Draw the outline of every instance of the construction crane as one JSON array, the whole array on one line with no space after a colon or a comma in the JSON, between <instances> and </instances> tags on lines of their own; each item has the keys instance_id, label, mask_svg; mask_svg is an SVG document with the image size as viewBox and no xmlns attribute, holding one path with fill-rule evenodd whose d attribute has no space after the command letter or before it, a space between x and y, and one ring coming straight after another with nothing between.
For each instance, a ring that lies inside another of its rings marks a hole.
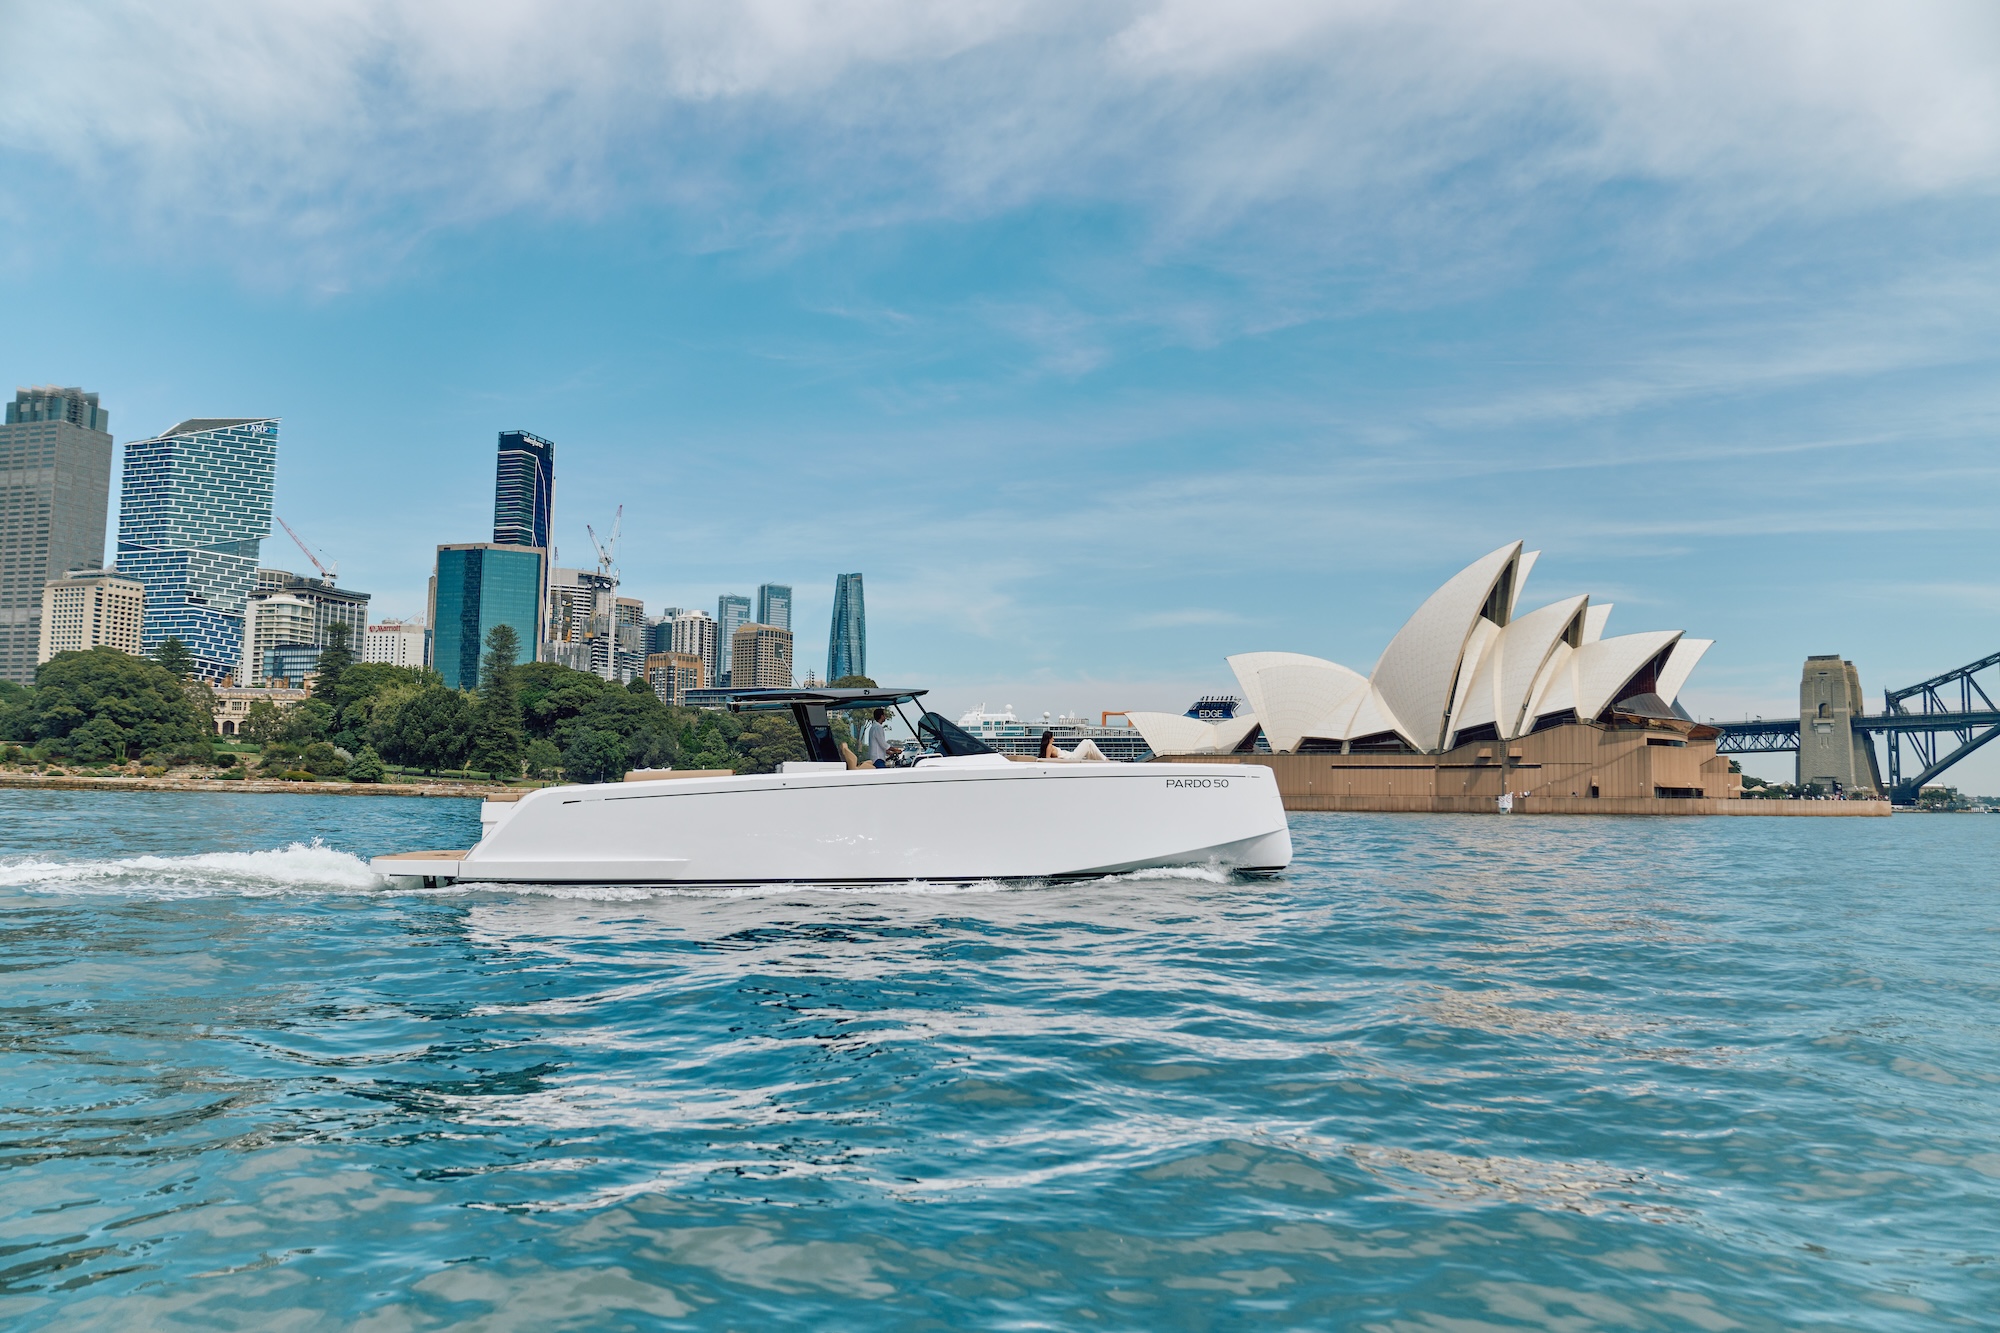
<instances>
[{"instance_id":1,"label":"construction crane","mask_svg":"<svg viewBox=\"0 0 2000 1333\"><path fill-rule=\"evenodd\" d=\"M279 523L319 573L323 581L330 584L337 583L338 562L334 562L331 566L324 564L282 517L274 515Z\"/></svg>"},{"instance_id":2,"label":"construction crane","mask_svg":"<svg viewBox=\"0 0 2000 1333\"><path fill-rule=\"evenodd\" d=\"M599 574L616 581L617 573L615 560L622 522L622 504L617 507L607 543L598 540L593 529L586 523L586 531L597 552Z\"/></svg>"}]
</instances>

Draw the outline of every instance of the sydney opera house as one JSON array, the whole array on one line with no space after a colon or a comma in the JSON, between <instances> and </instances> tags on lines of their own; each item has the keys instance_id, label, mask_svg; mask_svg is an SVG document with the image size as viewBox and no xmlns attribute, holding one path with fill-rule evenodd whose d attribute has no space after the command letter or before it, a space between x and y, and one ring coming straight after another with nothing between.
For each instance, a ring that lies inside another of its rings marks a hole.
<instances>
[{"instance_id":1,"label":"sydney opera house","mask_svg":"<svg viewBox=\"0 0 2000 1333\"><path fill-rule=\"evenodd\" d=\"M1517 542L1483 556L1439 587L1402 626L1367 676L1325 659L1285 652L1250 653L1229 658L1247 707L1235 716L1215 720L1161 713L1130 713L1156 756L1268 765L1277 771L1288 808L1314 810L1492 811L1698 813L1740 796L1740 779L1715 749L1715 731L1695 723L1676 698L1711 642L1672 630L1606 635L1610 606L1579 595L1526 611L1518 610L1536 555Z\"/></svg>"}]
</instances>

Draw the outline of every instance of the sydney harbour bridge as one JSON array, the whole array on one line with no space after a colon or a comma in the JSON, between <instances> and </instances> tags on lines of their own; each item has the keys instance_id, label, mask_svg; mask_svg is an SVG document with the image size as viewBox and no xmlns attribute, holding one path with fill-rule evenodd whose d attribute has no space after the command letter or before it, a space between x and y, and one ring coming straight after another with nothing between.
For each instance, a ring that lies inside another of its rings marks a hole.
<instances>
[{"instance_id":1,"label":"sydney harbour bridge","mask_svg":"<svg viewBox=\"0 0 2000 1333\"><path fill-rule=\"evenodd\" d=\"M1882 787L1895 805L1914 804L1922 788L2000 734L2000 709L1991 695L2000 691L2000 652L1904 688L1884 691L1884 709L1878 713L1830 709L1823 705L1797 718L1717 722L1719 754L1799 752L1805 728L1838 746L1846 737L1830 734L1842 730L1872 749L1874 736L1885 738L1887 763ZM1810 775L1800 773L1800 781L1811 781ZM1983 685L1979 676L1992 671Z\"/></svg>"}]
</instances>

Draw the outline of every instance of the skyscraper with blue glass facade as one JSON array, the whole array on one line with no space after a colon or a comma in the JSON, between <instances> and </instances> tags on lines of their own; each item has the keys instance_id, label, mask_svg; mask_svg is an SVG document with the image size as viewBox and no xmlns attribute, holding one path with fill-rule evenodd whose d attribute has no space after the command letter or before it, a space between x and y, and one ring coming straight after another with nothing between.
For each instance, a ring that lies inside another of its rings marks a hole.
<instances>
[{"instance_id":1,"label":"skyscraper with blue glass facade","mask_svg":"<svg viewBox=\"0 0 2000 1333\"><path fill-rule=\"evenodd\" d=\"M829 684L846 676L867 676L865 612L862 573L837 575L831 623L827 677Z\"/></svg>"},{"instance_id":2,"label":"skyscraper with blue glass facade","mask_svg":"<svg viewBox=\"0 0 2000 1333\"><path fill-rule=\"evenodd\" d=\"M789 585L767 584L759 586L756 596L756 623L768 625L787 630L792 630L791 617L793 588Z\"/></svg>"},{"instance_id":3,"label":"skyscraper with blue glass facade","mask_svg":"<svg viewBox=\"0 0 2000 1333\"><path fill-rule=\"evenodd\" d=\"M519 430L500 432L496 470L494 543L548 549L552 522L553 482L553 442Z\"/></svg>"},{"instance_id":4,"label":"skyscraper with blue glass facade","mask_svg":"<svg viewBox=\"0 0 2000 1333\"><path fill-rule=\"evenodd\" d=\"M726 677L731 668L731 651L730 642L736 629L751 622L752 603L748 596L725 594L718 597L716 617L719 661L717 669L719 678Z\"/></svg>"},{"instance_id":5,"label":"skyscraper with blue glass facade","mask_svg":"<svg viewBox=\"0 0 2000 1333\"><path fill-rule=\"evenodd\" d=\"M116 564L118 570L146 588L141 650L152 653L169 637L178 638L191 652L203 677L220 680L236 670L241 656L245 601L254 588L261 541L270 531L279 431L278 418L186 419L158 437L127 443L122 474Z\"/></svg>"},{"instance_id":6,"label":"skyscraper with blue glass facade","mask_svg":"<svg viewBox=\"0 0 2000 1333\"><path fill-rule=\"evenodd\" d=\"M432 640L432 664L450 688L477 689L486 636L499 624L514 628L519 644L517 663L537 660L540 650L544 578L544 551L533 547L484 543L439 545L431 588L429 612Z\"/></svg>"}]
</instances>

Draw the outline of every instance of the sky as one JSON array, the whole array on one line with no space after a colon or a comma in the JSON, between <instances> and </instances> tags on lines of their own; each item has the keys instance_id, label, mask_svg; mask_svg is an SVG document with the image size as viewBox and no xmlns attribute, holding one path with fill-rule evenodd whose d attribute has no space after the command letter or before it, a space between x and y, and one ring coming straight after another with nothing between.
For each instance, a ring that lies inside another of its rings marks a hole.
<instances>
[{"instance_id":1,"label":"sky","mask_svg":"<svg viewBox=\"0 0 2000 1333\"><path fill-rule=\"evenodd\" d=\"M931 690L944 711L1011 703L1019 713L1174 708L1231 683L1227 654L1276 648L1367 667L1425 594L1474 557L1517 538L1542 551L1528 603L1584 592L1615 605L1610 632L1672 628L1718 640L1682 697L1699 717L1795 714L1801 660L1830 651L1855 661L1871 698L1999 649L2000 11L1989 3L1432 3L1135 0L1087 7L1025 0L686 3L328 0L295 5L0 0L11 59L0 101L0 375L100 392L121 445L193 416L282 416L277 510L386 615L420 614L435 545L489 537L496 432L526 428L557 442L556 537L564 564L584 564L621 504L623 590L655 609L791 583L800 669L821 668L834 575L865 572L871 676ZM1949 780L2000 793L2000 755L1979 755ZM264 563L304 564L280 532Z\"/></svg>"}]
</instances>

